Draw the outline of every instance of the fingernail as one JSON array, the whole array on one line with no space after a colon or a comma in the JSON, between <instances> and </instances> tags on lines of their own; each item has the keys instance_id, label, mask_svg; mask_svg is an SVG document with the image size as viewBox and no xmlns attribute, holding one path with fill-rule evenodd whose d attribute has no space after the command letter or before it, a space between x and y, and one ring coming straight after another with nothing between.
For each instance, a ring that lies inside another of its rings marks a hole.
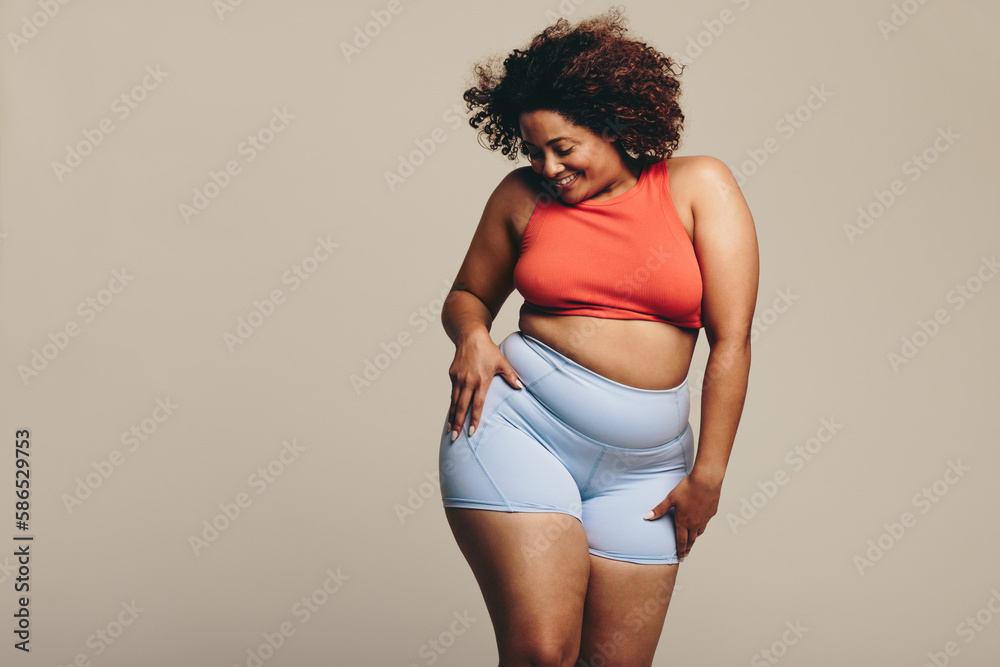
<instances>
[{"instance_id":1,"label":"fingernail","mask_svg":"<svg viewBox=\"0 0 1000 667\"><path fill-rule=\"evenodd\" d=\"M515 381L517 385L519 388L523 388L523 385L518 377L517 379L516 377Z\"/></svg>"},{"instance_id":2,"label":"fingernail","mask_svg":"<svg viewBox=\"0 0 1000 667\"><path fill-rule=\"evenodd\" d=\"M468 433L469 433L469 436L472 436L476 429L476 427L474 426L470 426Z\"/></svg>"},{"instance_id":3,"label":"fingernail","mask_svg":"<svg viewBox=\"0 0 1000 667\"><path fill-rule=\"evenodd\" d=\"M651 510L645 514L643 518L647 520L649 520L653 518L655 513Z\"/></svg>"},{"instance_id":4,"label":"fingernail","mask_svg":"<svg viewBox=\"0 0 1000 667\"><path fill-rule=\"evenodd\" d=\"M457 429L451 432L451 441L453 442L458 438L459 432Z\"/></svg>"}]
</instances>

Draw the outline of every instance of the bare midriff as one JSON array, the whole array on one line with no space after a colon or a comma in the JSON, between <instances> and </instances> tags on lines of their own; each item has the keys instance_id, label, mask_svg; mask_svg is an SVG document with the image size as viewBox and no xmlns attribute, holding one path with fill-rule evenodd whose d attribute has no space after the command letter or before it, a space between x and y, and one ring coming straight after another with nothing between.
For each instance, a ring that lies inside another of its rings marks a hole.
<instances>
[{"instance_id":1,"label":"bare midriff","mask_svg":"<svg viewBox=\"0 0 1000 667\"><path fill-rule=\"evenodd\" d=\"M699 330L682 328L669 323L644 320L627 320L575 315L558 315L539 312L526 303L520 308L519 329L581 365L616 382L638 388L660 390L673 388L682 383L688 372Z\"/></svg>"}]
</instances>

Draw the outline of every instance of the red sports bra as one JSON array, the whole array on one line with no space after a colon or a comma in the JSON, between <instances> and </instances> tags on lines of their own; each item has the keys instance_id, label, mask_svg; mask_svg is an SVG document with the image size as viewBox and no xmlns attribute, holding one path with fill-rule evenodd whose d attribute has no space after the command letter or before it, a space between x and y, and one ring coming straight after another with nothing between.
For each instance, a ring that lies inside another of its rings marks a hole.
<instances>
[{"instance_id":1,"label":"red sports bra","mask_svg":"<svg viewBox=\"0 0 1000 667\"><path fill-rule=\"evenodd\" d=\"M701 328L702 279L694 248L671 199L666 164L661 161L643 170L634 186L620 195L604 200L586 200L570 205L558 199L550 203L538 202L525 229L513 275L514 285L530 308L543 312L568 315L586 315L604 318L662 321L682 327Z\"/></svg>"}]
</instances>

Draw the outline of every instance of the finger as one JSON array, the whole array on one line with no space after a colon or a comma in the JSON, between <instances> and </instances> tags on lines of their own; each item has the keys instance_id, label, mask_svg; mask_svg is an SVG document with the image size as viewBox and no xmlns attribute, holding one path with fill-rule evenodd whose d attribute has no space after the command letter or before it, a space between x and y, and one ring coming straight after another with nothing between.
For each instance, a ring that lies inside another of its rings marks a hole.
<instances>
[{"instance_id":1,"label":"finger","mask_svg":"<svg viewBox=\"0 0 1000 667\"><path fill-rule=\"evenodd\" d=\"M523 389L523 385L517 375L513 368L508 365L506 368L501 370L501 374L504 378L511 386L519 389Z\"/></svg>"},{"instance_id":2,"label":"finger","mask_svg":"<svg viewBox=\"0 0 1000 667\"><path fill-rule=\"evenodd\" d=\"M689 540L689 531L685 528L677 528L676 532L677 552L679 560L683 560L687 555L694 540Z\"/></svg>"},{"instance_id":3,"label":"finger","mask_svg":"<svg viewBox=\"0 0 1000 667\"><path fill-rule=\"evenodd\" d=\"M489 383L482 385L474 392L472 404L472 415L468 432L471 437L478 426L485 401L485 396L488 391Z\"/></svg>"},{"instance_id":4,"label":"finger","mask_svg":"<svg viewBox=\"0 0 1000 667\"><path fill-rule=\"evenodd\" d=\"M453 384L450 404L448 413L447 424L447 429L451 431L455 423L457 408L458 410L458 401L461 389L456 381L453 379Z\"/></svg>"},{"instance_id":5,"label":"finger","mask_svg":"<svg viewBox=\"0 0 1000 667\"><path fill-rule=\"evenodd\" d=\"M451 440L454 442L458 437L461 431L462 425L464 424L470 401L473 393L471 388L467 387L460 391L456 409L455 420L452 425Z\"/></svg>"},{"instance_id":6,"label":"finger","mask_svg":"<svg viewBox=\"0 0 1000 667\"><path fill-rule=\"evenodd\" d=\"M674 503L672 496L668 495L667 497L651 510L645 514L643 518L647 520L655 520L664 516Z\"/></svg>"}]
</instances>

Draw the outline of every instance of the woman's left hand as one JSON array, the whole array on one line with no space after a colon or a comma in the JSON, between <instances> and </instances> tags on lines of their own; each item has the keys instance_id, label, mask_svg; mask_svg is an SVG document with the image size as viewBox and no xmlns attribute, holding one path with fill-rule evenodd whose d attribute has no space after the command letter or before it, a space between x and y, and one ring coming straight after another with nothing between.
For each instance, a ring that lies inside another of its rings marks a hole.
<instances>
[{"instance_id":1,"label":"woman's left hand","mask_svg":"<svg viewBox=\"0 0 1000 667\"><path fill-rule=\"evenodd\" d=\"M721 492L722 478L716 476L702 477L694 470L690 475L683 477L667 497L644 517L648 520L656 520L663 516L673 506L678 559L682 561L687 556L697 537L704 532L708 522L717 512Z\"/></svg>"}]
</instances>

